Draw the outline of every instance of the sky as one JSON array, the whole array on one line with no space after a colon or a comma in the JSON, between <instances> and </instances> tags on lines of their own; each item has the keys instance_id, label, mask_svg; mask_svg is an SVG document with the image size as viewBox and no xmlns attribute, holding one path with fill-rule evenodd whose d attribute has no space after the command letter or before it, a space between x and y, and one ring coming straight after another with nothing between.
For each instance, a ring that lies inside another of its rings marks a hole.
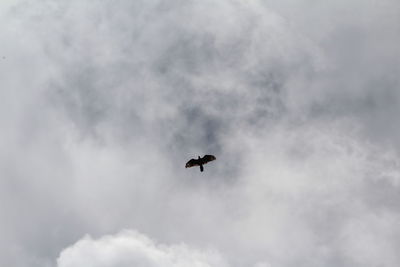
<instances>
[{"instance_id":1,"label":"sky","mask_svg":"<svg viewBox=\"0 0 400 267\"><path fill-rule=\"evenodd\" d=\"M400 105L400 3L396 0L340 0L336 1L292 0L222 0L218 1L170 0L38 1L12 0L0 2L0 266L29 267L121 267L130 266L153 267L317 267L400 266L400 125L398 121ZM206 165L204 171L184 168L186 160L212 153L218 159Z\"/></svg>"}]
</instances>

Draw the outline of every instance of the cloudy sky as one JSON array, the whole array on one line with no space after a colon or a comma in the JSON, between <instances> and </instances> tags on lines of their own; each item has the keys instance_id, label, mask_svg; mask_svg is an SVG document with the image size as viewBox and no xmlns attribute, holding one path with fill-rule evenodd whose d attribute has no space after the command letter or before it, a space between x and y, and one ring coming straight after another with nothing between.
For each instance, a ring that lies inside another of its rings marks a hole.
<instances>
[{"instance_id":1,"label":"cloudy sky","mask_svg":"<svg viewBox=\"0 0 400 267\"><path fill-rule=\"evenodd\" d=\"M326 1L302 0L170 0L38 1L9 0L0 2L0 266L27 267L185 267L338 267L400 266L400 61L400 3L396 0L348 0ZM205 166L205 171L183 168L187 159L208 153L216 155L217 160Z\"/></svg>"}]
</instances>

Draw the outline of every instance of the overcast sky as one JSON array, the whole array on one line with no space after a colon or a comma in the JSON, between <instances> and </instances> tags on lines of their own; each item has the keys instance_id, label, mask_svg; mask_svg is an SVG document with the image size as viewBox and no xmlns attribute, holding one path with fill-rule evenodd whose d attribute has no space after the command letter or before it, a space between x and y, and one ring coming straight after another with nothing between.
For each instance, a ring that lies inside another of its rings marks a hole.
<instances>
[{"instance_id":1,"label":"overcast sky","mask_svg":"<svg viewBox=\"0 0 400 267\"><path fill-rule=\"evenodd\" d=\"M0 266L27 267L187 267L339 267L400 266L400 48L400 2L396 0L341 0L333 1L293 0L170 0L38 1L10 0L0 2ZM204 171L183 168L187 159L213 153L218 159L206 166Z\"/></svg>"}]
</instances>

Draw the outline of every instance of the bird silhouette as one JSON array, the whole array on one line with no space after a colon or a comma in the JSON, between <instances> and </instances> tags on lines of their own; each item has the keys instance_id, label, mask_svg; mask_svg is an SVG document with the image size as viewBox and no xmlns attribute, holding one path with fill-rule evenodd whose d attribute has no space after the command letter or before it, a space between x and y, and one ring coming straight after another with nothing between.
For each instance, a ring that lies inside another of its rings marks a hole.
<instances>
[{"instance_id":1,"label":"bird silhouette","mask_svg":"<svg viewBox=\"0 0 400 267\"><path fill-rule=\"evenodd\" d=\"M200 166L200 170L202 173L204 169L203 166L205 164L216 159L216 157L212 155L205 155L201 158L202 157L198 156L198 159L191 159L186 163L185 168L188 168L196 166Z\"/></svg>"}]
</instances>

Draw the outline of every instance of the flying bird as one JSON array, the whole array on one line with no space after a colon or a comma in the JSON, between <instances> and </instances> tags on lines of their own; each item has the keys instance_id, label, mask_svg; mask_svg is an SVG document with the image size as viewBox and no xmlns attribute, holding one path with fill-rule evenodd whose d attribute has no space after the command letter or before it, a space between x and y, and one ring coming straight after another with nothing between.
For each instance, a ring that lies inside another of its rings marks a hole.
<instances>
[{"instance_id":1,"label":"flying bird","mask_svg":"<svg viewBox=\"0 0 400 267\"><path fill-rule=\"evenodd\" d=\"M195 166L200 166L200 170L202 173L204 169L203 166L205 164L216 159L216 157L212 155L205 155L201 158L202 157L198 156L198 159L191 159L186 163L185 168L187 168Z\"/></svg>"}]
</instances>

